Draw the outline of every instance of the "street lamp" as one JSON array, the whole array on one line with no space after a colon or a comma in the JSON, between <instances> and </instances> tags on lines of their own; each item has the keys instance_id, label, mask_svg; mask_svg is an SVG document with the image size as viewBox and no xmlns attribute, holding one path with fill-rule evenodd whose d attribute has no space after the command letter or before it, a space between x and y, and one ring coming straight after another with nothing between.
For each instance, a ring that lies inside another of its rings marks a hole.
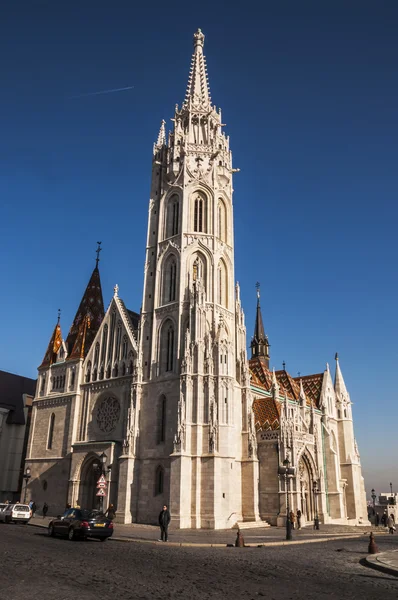
<instances>
[{"instance_id":1,"label":"street lamp","mask_svg":"<svg viewBox=\"0 0 398 600\"><path fill-rule=\"evenodd\" d=\"M318 490L317 487L317 483L315 480L313 483L314 507L315 511L314 524L314 529L318 530L320 529L319 524L318 508L317 503L317 494Z\"/></svg>"},{"instance_id":2,"label":"street lamp","mask_svg":"<svg viewBox=\"0 0 398 600\"><path fill-rule=\"evenodd\" d=\"M285 483L286 495L286 540L292 540L291 523L290 517L289 502L289 474L290 462L287 456L283 462L284 468Z\"/></svg>"},{"instance_id":3,"label":"street lamp","mask_svg":"<svg viewBox=\"0 0 398 600\"><path fill-rule=\"evenodd\" d=\"M24 504L26 504L27 488L28 482L31 477L31 471L30 467L27 467L25 473L23 474L23 478L25 481L24 501Z\"/></svg>"},{"instance_id":4,"label":"street lamp","mask_svg":"<svg viewBox=\"0 0 398 600\"><path fill-rule=\"evenodd\" d=\"M375 524L376 526L378 525L376 515L375 504L376 496L375 489L372 489L371 491L371 495L373 502L373 512L375 520Z\"/></svg>"}]
</instances>

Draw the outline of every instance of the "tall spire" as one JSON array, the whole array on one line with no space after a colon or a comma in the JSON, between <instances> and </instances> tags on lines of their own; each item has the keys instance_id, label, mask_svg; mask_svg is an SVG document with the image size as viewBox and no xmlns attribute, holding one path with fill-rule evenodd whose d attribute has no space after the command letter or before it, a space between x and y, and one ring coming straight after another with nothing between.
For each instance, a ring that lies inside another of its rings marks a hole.
<instances>
[{"instance_id":1,"label":"tall spire","mask_svg":"<svg viewBox=\"0 0 398 600\"><path fill-rule=\"evenodd\" d=\"M267 368L269 368L269 345L267 336L265 335L262 316L260 302L260 285L257 281L256 285L257 291L257 304L255 326L254 331L254 335L251 344L252 358L257 357L264 357Z\"/></svg>"},{"instance_id":2,"label":"tall spire","mask_svg":"<svg viewBox=\"0 0 398 600\"><path fill-rule=\"evenodd\" d=\"M48 366L56 362L56 357L59 350L62 344L62 335L60 323L60 309L58 309L58 316L57 323L53 331L48 347L41 365L41 367Z\"/></svg>"},{"instance_id":3,"label":"tall spire","mask_svg":"<svg viewBox=\"0 0 398 600\"><path fill-rule=\"evenodd\" d=\"M349 396L339 364L339 360L338 353L336 353L335 356L336 363L335 380L334 384L335 390L338 400L342 401L343 400L349 400Z\"/></svg>"},{"instance_id":4,"label":"tall spire","mask_svg":"<svg viewBox=\"0 0 398 600\"><path fill-rule=\"evenodd\" d=\"M187 105L191 104L203 108L209 108L211 104L211 100L208 79L206 62L203 51L204 40L205 36L199 28L193 38L194 52L192 56L191 65L184 105Z\"/></svg>"},{"instance_id":5,"label":"tall spire","mask_svg":"<svg viewBox=\"0 0 398 600\"><path fill-rule=\"evenodd\" d=\"M166 145L166 132L165 127L166 121L163 119L161 122L161 124L158 136L156 143L154 143L153 154L154 154L164 146Z\"/></svg>"},{"instance_id":6,"label":"tall spire","mask_svg":"<svg viewBox=\"0 0 398 600\"><path fill-rule=\"evenodd\" d=\"M100 247L100 242L98 242L96 265L94 269L79 306L68 335L66 342L68 353L68 359L84 358L87 353L103 319L104 315L104 308L100 276L98 267Z\"/></svg>"}]
</instances>

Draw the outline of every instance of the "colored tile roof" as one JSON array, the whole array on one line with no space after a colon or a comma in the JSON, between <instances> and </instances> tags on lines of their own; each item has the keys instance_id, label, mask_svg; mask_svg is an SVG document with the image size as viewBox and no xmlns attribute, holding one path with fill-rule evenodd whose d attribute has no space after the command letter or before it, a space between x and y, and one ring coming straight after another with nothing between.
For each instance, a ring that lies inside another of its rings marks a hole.
<instances>
[{"instance_id":1,"label":"colored tile roof","mask_svg":"<svg viewBox=\"0 0 398 600\"><path fill-rule=\"evenodd\" d=\"M309 375L305 376L301 376L304 391L307 398L307 404L311 404L311 401L317 407L319 407L324 375L324 373L320 373L318 374ZM295 382L300 381L300 378L295 378Z\"/></svg>"},{"instance_id":2,"label":"colored tile roof","mask_svg":"<svg viewBox=\"0 0 398 600\"><path fill-rule=\"evenodd\" d=\"M57 354L61 346L62 342L62 334L60 325L59 320L54 329L52 336L51 336L49 344L42 362L40 366L42 367L49 366L55 362Z\"/></svg>"},{"instance_id":3,"label":"colored tile roof","mask_svg":"<svg viewBox=\"0 0 398 600\"><path fill-rule=\"evenodd\" d=\"M268 391L271 389L272 383L272 375L269 370L267 366L267 362L266 358L261 356L250 358L249 363L249 369L252 376L252 381L256 380L257 384L265 390Z\"/></svg>"},{"instance_id":4,"label":"colored tile roof","mask_svg":"<svg viewBox=\"0 0 398 600\"><path fill-rule=\"evenodd\" d=\"M280 426L280 413L281 407L280 403L272 398L262 398L260 399L255 399L252 406L253 408L255 423L256 431L278 430Z\"/></svg>"},{"instance_id":5,"label":"colored tile roof","mask_svg":"<svg viewBox=\"0 0 398 600\"><path fill-rule=\"evenodd\" d=\"M101 284L99 271L97 265L94 269L89 282L83 296L66 340L68 355L67 360L85 357L92 343L104 317L104 308Z\"/></svg>"}]
</instances>

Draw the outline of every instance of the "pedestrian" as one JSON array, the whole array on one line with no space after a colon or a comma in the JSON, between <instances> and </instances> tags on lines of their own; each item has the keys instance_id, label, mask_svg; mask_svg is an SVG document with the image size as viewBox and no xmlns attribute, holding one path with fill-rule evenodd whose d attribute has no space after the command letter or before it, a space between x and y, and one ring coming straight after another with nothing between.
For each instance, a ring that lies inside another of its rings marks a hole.
<instances>
[{"instance_id":1,"label":"pedestrian","mask_svg":"<svg viewBox=\"0 0 398 600\"><path fill-rule=\"evenodd\" d=\"M395 530L395 527L393 515L391 514L388 518L387 525L389 530L389 534L393 534Z\"/></svg>"},{"instance_id":2,"label":"pedestrian","mask_svg":"<svg viewBox=\"0 0 398 600\"><path fill-rule=\"evenodd\" d=\"M290 520L292 528L293 529L295 529L295 518L296 518L294 513L292 509L290 513L289 517L290 515Z\"/></svg>"},{"instance_id":3,"label":"pedestrian","mask_svg":"<svg viewBox=\"0 0 398 600\"><path fill-rule=\"evenodd\" d=\"M43 515L43 518L45 518L47 514L48 510L48 508L49 508L47 503L45 502L44 502L42 511Z\"/></svg>"},{"instance_id":4,"label":"pedestrian","mask_svg":"<svg viewBox=\"0 0 398 600\"><path fill-rule=\"evenodd\" d=\"M376 513L375 518L375 526L378 527L380 522L380 518L378 513Z\"/></svg>"},{"instance_id":5,"label":"pedestrian","mask_svg":"<svg viewBox=\"0 0 398 600\"><path fill-rule=\"evenodd\" d=\"M108 508L105 512L105 516L109 518L110 520L114 520L116 515L116 512L113 504L109 504Z\"/></svg>"},{"instance_id":6,"label":"pedestrian","mask_svg":"<svg viewBox=\"0 0 398 600\"><path fill-rule=\"evenodd\" d=\"M171 519L169 510L168 509L167 505L164 505L162 510L159 515L159 524L161 532L161 539L157 540L167 542L168 540L168 527Z\"/></svg>"},{"instance_id":7,"label":"pedestrian","mask_svg":"<svg viewBox=\"0 0 398 600\"><path fill-rule=\"evenodd\" d=\"M297 529L300 530L301 528L301 513L300 509L297 509L297 514L296 512L297 520Z\"/></svg>"},{"instance_id":8,"label":"pedestrian","mask_svg":"<svg viewBox=\"0 0 398 600\"><path fill-rule=\"evenodd\" d=\"M387 512L384 512L382 516L381 522L382 522L383 527L387 527L387 521L388 519Z\"/></svg>"},{"instance_id":9,"label":"pedestrian","mask_svg":"<svg viewBox=\"0 0 398 600\"><path fill-rule=\"evenodd\" d=\"M31 506L32 516L33 517L35 517L35 513L37 509L37 505L36 505L35 501L33 501Z\"/></svg>"}]
</instances>

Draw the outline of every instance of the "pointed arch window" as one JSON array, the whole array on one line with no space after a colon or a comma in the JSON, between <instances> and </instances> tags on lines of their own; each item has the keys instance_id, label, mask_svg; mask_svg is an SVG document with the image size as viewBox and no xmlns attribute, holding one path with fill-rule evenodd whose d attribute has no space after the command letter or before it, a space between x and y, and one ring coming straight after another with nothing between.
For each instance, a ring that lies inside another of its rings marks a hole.
<instances>
[{"instance_id":1,"label":"pointed arch window","mask_svg":"<svg viewBox=\"0 0 398 600\"><path fill-rule=\"evenodd\" d=\"M164 487L164 470L162 466L158 466L156 470L155 479L155 495L158 495L163 493Z\"/></svg>"},{"instance_id":2,"label":"pointed arch window","mask_svg":"<svg viewBox=\"0 0 398 600\"><path fill-rule=\"evenodd\" d=\"M107 323L104 327L102 338L101 358L101 362L103 362L105 361L107 345L108 335L108 327Z\"/></svg>"},{"instance_id":3,"label":"pointed arch window","mask_svg":"<svg viewBox=\"0 0 398 600\"><path fill-rule=\"evenodd\" d=\"M173 366L174 344L174 329L171 325L168 329L167 334L167 350L166 367L166 371L171 371L173 370Z\"/></svg>"},{"instance_id":4,"label":"pointed arch window","mask_svg":"<svg viewBox=\"0 0 398 600\"><path fill-rule=\"evenodd\" d=\"M98 341L95 346L94 361L94 365L97 366L98 366L99 359L100 345Z\"/></svg>"},{"instance_id":5,"label":"pointed arch window","mask_svg":"<svg viewBox=\"0 0 398 600\"><path fill-rule=\"evenodd\" d=\"M125 359L127 358L128 344L128 339L126 334L123 338L122 354L122 358Z\"/></svg>"},{"instance_id":6,"label":"pointed arch window","mask_svg":"<svg viewBox=\"0 0 398 600\"><path fill-rule=\"evenodd\" d=\"M205 200L203 196L198 194L194 200L194 224L193 222L195 232L206 232L206 204Z\"/></svg>"},{"instance_id":7,"label":"pointed arch window","mask_svg":"<svg viewBox=\"0 0 398 600\"><path fill-rule=\"evenodd\" d=\"M165 263L164 274L163 299L163 303L172 302L176 300L177 274L177 262L175 256L170 256Z\"/></svg>"},{"instance_id":8,"label":"pointed arch window","mask_svg":"<svg viewBox=\"0 0 398 600\"><path fill-rule=\"evenodd\" d=\"M223 260L221 260L218 265L217 278L217 303L227 308L228 308L227 271L225 264Z\"/></svg>"},{"instance_id":9,"label":"pointed arch window","mask_svg":"<svg viewBox=\"0 0 398 600\"><path fill-rule=\"evenodd\" d=\"M50 417L49 424L48 432L47 445L47 449L52 449L53 445L53 440L55 421L55 415L53 412Z\"/></svg>"},{"instance_id":10,"label":"pointed arch window","mask_svg":"<svg viewBox=\"0 0 398 600\"><path fill-rule=\"evenodd\" d=\"M226 212L226 208L224 202L220 199L218 203L218 209L217 213L218 221L218 236L222 241L226 242L227 240L227 236L226 231L227 233Z\"/></svg>"},{"instance_id":11,"label":"pointed arch window","mask_svg":"<svg viewBox=\"0 0 398 600\"><path fill-rule=\"evenodd\" d=\"M166 398L163 394L160 399L159 410L159 434L158 439L159 443L161 443L165 442L166 430L166 409L167 405L166 402Z\"/></svg>"},{"instance_id":12,"label":"pointed arch window","mask_svg":"<svg viewBox=\"0 0 398 600\"><path fill-rule=\"evenodd\" d=\"M113 359L113 353L115 334L116 317L116 313L117 312L113 311L111 317L110 333L109 340L108 361L112 363Z\"/></svg>"},{"instance_id":13,"label":"pointed arch window","mask_svg":"<svg viewBox=\"0 0 398 600\"><path fill-rule=\"evenodd\" d=\"M89 361L87 367L86 373L86 377L85 379L86 383L89 383L91 378L91 361ZM73 385L72 383L71 381L71 385Z\"/></svg>"},{"instance_id":14,"label":"pointed arch window","mask_svg":"<svg viewBox=\"0 0 398 600\"><path fill-rule=\"evenodd\" d=\"M162 326L159 337L159 355L158 360L159 370L159 374L173 371L174 367L175 341L174 325L169 318Z\"/></svg>"},{"instance_id":15,"label":"pointed arch window","mask_svg":"<svg viewBox=\"0 0 398 600\"><path fill-rule=\"evenodd\" d=\"M41 381L41 385L40 392L43 393L45 388L46 378L45 374L43 375L42 376Z\"/></svg>"},{"instance_id":16,"label":"pointed arch window","mask_svg":"<svg viewBox=\"0 0 398 600\"><path fill-rule=\"evenodd\" d=\"M173 195L169 200L167 204L166 224L165 231L165 237L167 238L179 234L179 220L180 214L179 206L180 204L178 195Z\"/></svg>"},{"instance_id":17,"label":"pointed arch window","mask_svg":"<svg viewBox=\"0 0 398 600\"><path fill-rule=\"evenodd\" d=\"M122 331L121 324L120 321L118 324L116 336L116 343L115 354L116 360L120 360L121 340L121 335Z\"/></svg>"}]
</instances>

